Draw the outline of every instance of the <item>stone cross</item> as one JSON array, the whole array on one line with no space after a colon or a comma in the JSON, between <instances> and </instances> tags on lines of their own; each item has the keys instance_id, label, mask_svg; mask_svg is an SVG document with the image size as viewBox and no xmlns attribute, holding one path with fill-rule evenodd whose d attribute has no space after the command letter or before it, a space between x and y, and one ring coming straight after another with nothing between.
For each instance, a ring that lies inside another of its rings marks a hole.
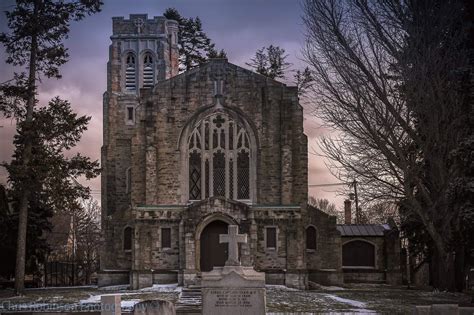
<instances>
[{"instance_id":1,"label":"stone cross","mask_svg":"<svg viewBox=\"0 0 474 315\"><path fill-rule=\"evenodd\" d=\"M144 26L144 21L140 18L139 18L135 20L135 25L137 28L138 35L139 34L141 34L143 26Z\"/></svg>"},{"instance_id":2,"label":"stone cross","mask_svg":"<svg viewBox=\"0 0 474 315\"><path fill-rule=\"evenodd\" d=\"M247 234L238 234L238 225L228 225L228 234L219 234L219 243L228 243L229 251L228 259L225 264L228 266L239 266L240 264L238 253L238 243L247 243Z\"/></svg>"}]
</instances>

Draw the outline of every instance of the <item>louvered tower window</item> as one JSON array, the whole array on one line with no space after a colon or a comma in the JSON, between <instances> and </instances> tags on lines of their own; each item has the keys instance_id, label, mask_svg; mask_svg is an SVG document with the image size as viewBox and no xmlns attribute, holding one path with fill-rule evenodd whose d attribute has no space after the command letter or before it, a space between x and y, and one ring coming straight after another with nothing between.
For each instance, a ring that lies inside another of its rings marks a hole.
<instances>
[{"instance_id":1,"label":"louvered tower window","mask_svg":"<svg viewBox=\"0 0 474 315\"><path fill-rule=\"evenodd\" d=\"M132 91L136 90L136 69L135 56L131 53L129 53L126 58L125 82L125 86L126 90Z\"/></svg>"},{"instance_id":2,"label":"louvered tower window","mask_svg":"<svg viewBox=\"0 0 474 315\"><path fill-rule=\"evenodd\" d=\"M154 84L154 69L153 58L151 54L147 54L144 56L143 67L143 88L152 88Z\"/></svg>"},{"instance_id":3,"label":"louvered tower window","mask_svg":"<svg viewBox=\"0 0 474 315\"><path fill-rule=\"evenodd\" d=\"M250 177L250 165L251 161L250 138L245 128L231 117L221 113L216 113L205 118L196 125L189 139L189 153L188 157L189 175L189 200L199 200L215 196L219 196L237 200L250 200L250 190L251 186Z\"/></svg>"}]
</instances>

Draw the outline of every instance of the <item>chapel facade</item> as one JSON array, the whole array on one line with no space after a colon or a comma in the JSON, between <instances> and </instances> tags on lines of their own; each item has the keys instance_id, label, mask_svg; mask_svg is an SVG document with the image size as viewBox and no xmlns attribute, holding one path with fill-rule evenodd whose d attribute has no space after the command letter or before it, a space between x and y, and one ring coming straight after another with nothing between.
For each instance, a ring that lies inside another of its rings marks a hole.
<instances>
[{"instance_id":1,"label":"chapel facade","mask_svg":"<svg viewBox=\"0 0 474 315\"><path fill-rule=\"evenodd\" d=\"M307 138L303 131L303 110L298 101L297 89L232 64L225 59L214 59L194 69L178 74L177 22L161 17L149 18L145 15L130 15L129 19L114 17L107 71L107 90L104 94L104 127L102 157L102 226L104 235L99 286L130 283L132 288L148 287L156 283L179 283L186 286L199 285L201 272L223 265L227 259L227 244L219 244L219 234L226 234L228 225L238 225L240 234L247 234L248 243L240 245L241 263L266 273L266 282L306 289L309 280L325 284L340 284L343 280L341 261L341 239L335 218L307 205Z\"/></svg>"}]
</instances>

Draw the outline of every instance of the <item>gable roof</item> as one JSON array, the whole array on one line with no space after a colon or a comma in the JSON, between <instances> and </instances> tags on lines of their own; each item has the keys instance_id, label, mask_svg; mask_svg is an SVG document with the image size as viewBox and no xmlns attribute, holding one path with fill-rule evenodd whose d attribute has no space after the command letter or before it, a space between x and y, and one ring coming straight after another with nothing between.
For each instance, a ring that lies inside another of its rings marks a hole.
<instances>
[{"instance_id":1,"label":"gable roof","mask_svg":"<svg viewBox=\"0 0 474 315\"><path fill-rule=\"evenodd\" d=\"M217 69L220 68L221 73L225 73L224 69L230 69L237 70L260 79L261 80L266 82L269 84L273 84L279 86L283 86L288 88L292 88L296 89L298 87L294 86L288 85L275 79L272 79L256 72L245 68L235 64L229 62L227 58L210 58L204 63L169 78L168 79L157 82L158 85L162 82L171 82L187 76L189 76L199 72L208 67Z\"/></svg>"},{"instance_id":2,"label":"gable roof","mask_svg":"<svg viewBox=\"0 0 474 315\"><path fill-rule=\"evenodd\" d=\"M392 230L388 224L368 224L364 225L358 224L341 224L336 227L341 234L341 236L384 236L385 231Z\"/></svg>"}]
</instances>

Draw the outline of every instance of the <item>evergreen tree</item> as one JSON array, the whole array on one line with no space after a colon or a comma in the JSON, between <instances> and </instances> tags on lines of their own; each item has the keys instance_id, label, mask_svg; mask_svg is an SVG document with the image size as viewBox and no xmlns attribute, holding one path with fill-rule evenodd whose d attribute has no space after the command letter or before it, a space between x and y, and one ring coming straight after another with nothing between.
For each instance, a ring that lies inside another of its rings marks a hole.
<instances>
[{"instance_id":1,"label":"evergreen tree","mask_svg":"<svg viewBox=\"0 0 474 315\"><path fill-rule=\"evenodd\" d=\"M0 41L5 46L7 57L6 62L15 66L25 68L25 72L16 74L13 81L1 87L0 109L5 110L6 115L17 115L19 134L15 141L17 149L12 164L15 168L18 183L14 184L18 193L18 240L16 260L15 285L15 291L20 294L24 288L25 258L29 202L37 192L32 189L37 180L33 165L36 158L34 154L35 141L38 137L36 128L38 124L34 120L35 105L37 104L37 83L42 75L49 78L60 78L59 67L67 61L68 53L63 43L69 32L69 25L71 21L77 21L82 19L87 15L98 12L102 4L101 0L56 1L52 0L17 0L14 9L6 14L10 32L0 34ZM68 143L74 143L74 138L65 137L61 139ZM80 163L79 157L76 162Z\"/></svg>"},{"instance_id":2,"label":"evergreen tree","mask_svg":"<svg viewBox=\"0 0 474 315\"><path fill-rule=\"evenodd\" d=\"M211 59L212 58L223 58L227 59L227 55L225 51L222 49L219 51L218 51L214 48L213 48L207 52L207 58Z\"/></svg>"},{"instance_id":3,"label":"evergreen tree","mask_svg":"<svg viewBox=\"0 0 474 315\"><path fill-rule=\"evenodd\" d=\"M263 47L256 52L255 55L246 65L254 69L258 73L268 77L272 79L284 78L285 72L291 65L290 63L286 61L288 55L286 54L284 49L277 46L270 45L269 47Z\"/></svg>"},{"instance_id":4,"label":"evergreen tree","mask_svg":"<svg viewBox=\"0 0 474 315\"><path fill-rule=\"evenodd\" d=\"M313 83L313 77L309 67L306 67L303 71L299 70L296 71L294 75L294 82L295 84L298 88L298 94L301 96L305 94L311 87Z\"/></svg>"},{"instance_id":5,"label":"evergreen tree","mask_svg":"<svg viewBox=\"0 0 474 315\"><path fill-rule=\"evenodd\" d=\"M179 68L180 72L186 71L198 66L208 60L208 58L226 58L226 54L223 50L217 52L215 45L202 29L202 24L199 17L193 18L188 18L182 17L178 11L174 8L168 8L163 15L168 19L176 20L179 24L178 35L179 61Z\"/></svg>"}]
</instances>

